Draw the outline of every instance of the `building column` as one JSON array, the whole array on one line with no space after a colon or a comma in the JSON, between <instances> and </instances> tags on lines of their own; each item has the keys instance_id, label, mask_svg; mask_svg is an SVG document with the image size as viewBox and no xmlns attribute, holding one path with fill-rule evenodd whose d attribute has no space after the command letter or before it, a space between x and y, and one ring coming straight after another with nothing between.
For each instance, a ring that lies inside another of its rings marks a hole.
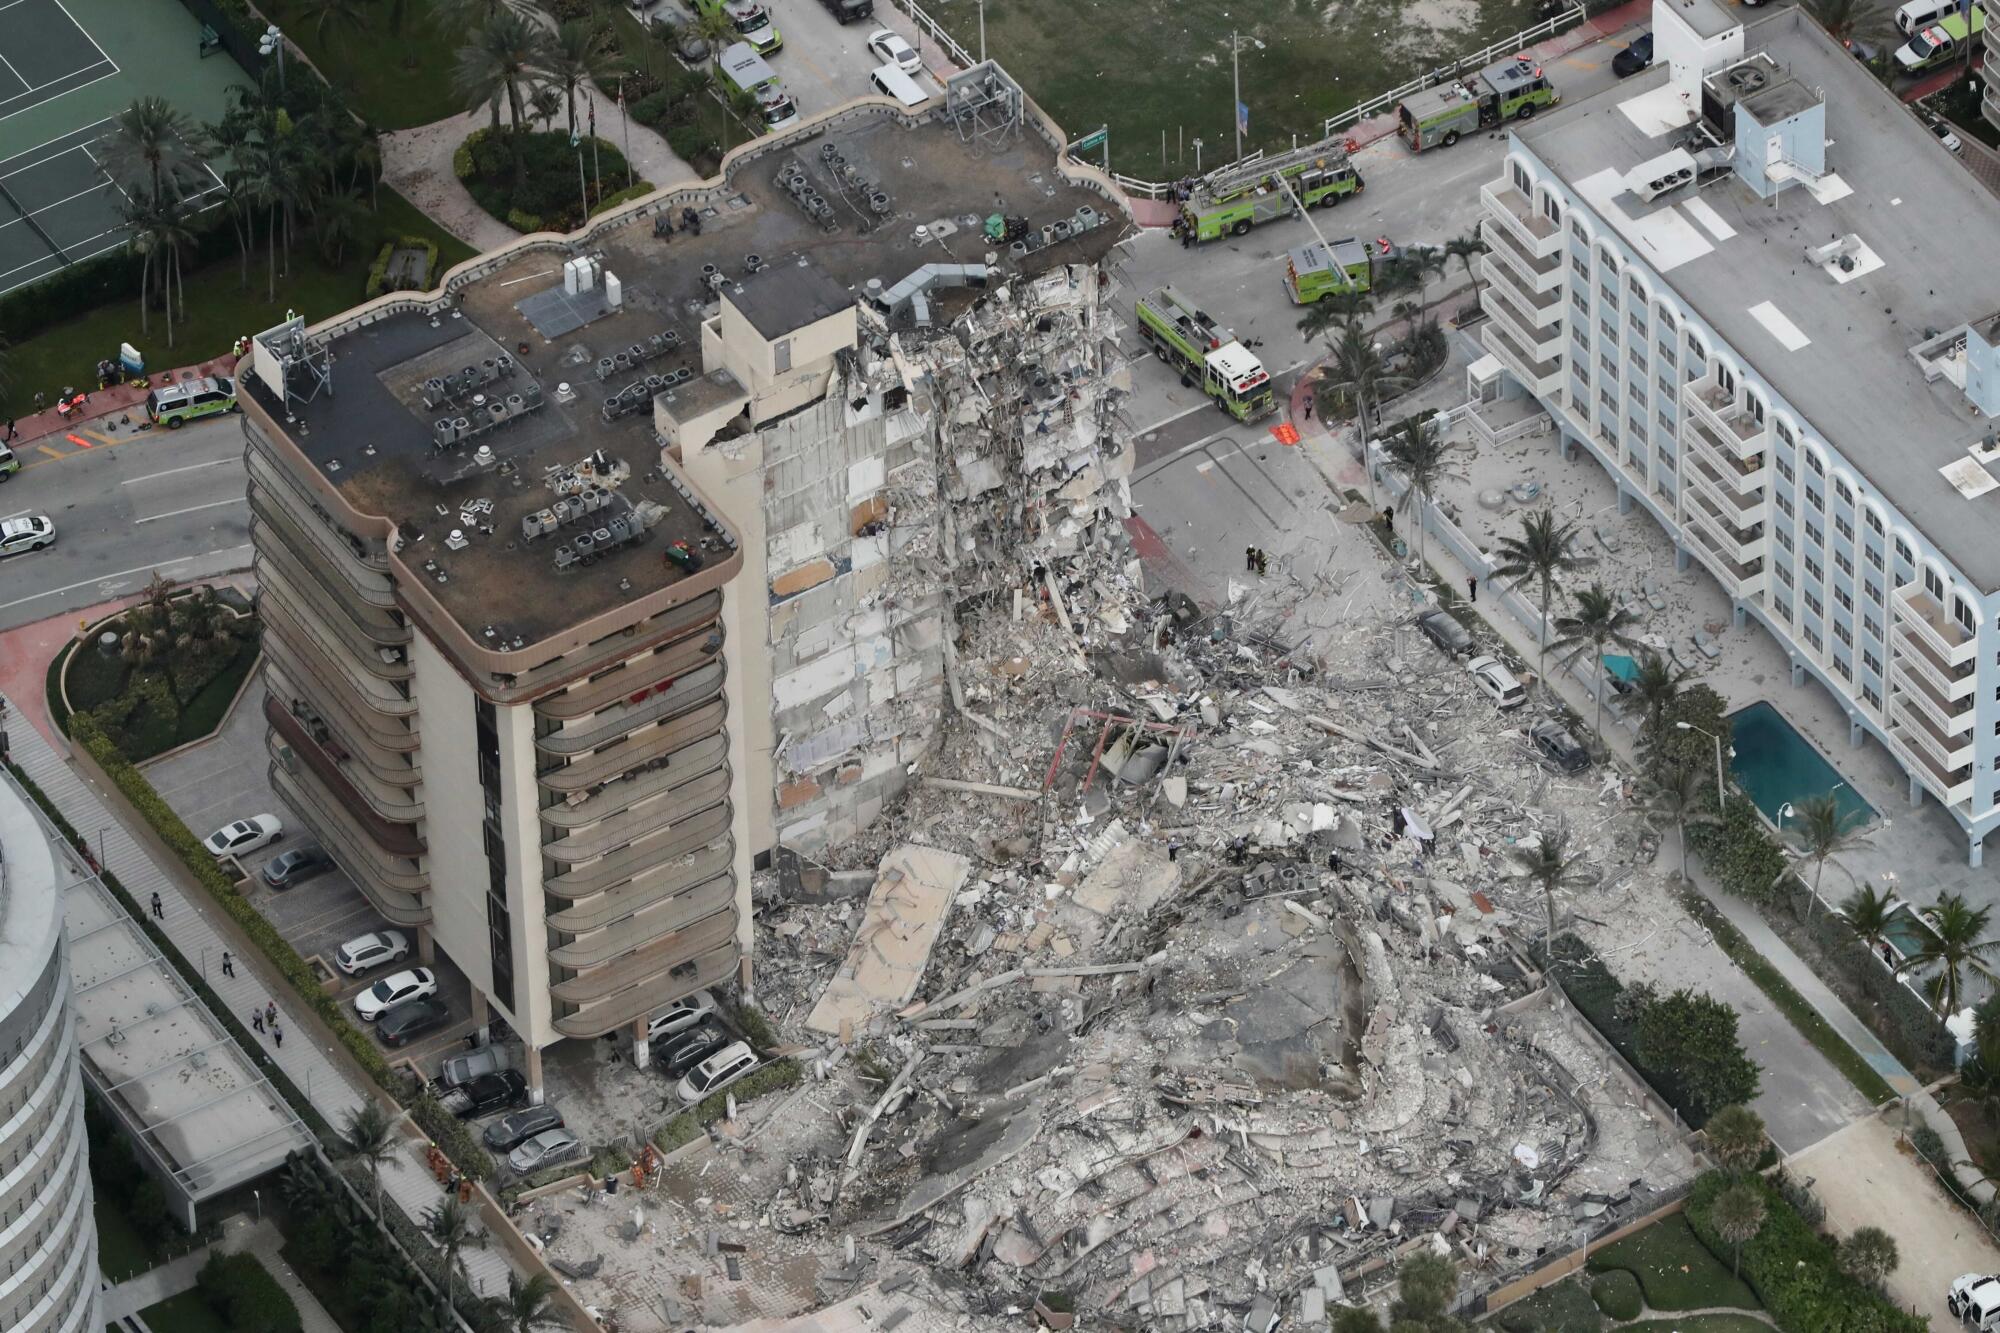
<instances>
[{"instance_id":1,"label":"building column","mask_svg":"<svg viewBox=\"0 0 2000 1333\"><path fill-rule=\"evenodd\" d=\"M1913 774L1908 777L1908 804L1912 807L1917 807L1922 804L1923 796L1923 789L1920 779Z\"/></svg>"},{"instance_id":2,"label":"building column","mask_svg":"<svg viewBox=\"0 0 2000 1333\"><path fill-rule=\"evenodd\" d=\"M430 925L417 926L417 950L419 961L426 966L435 965L435 946Z\"/></svg>"},{"instance_id":3,"label":"building column","mask_svg":"<svg viewBox=\"0 0 2000 1333\"><path fill-rule=\"evenodd\" d=\"M1866 730L1859 716L1850 714L1849 719L1849 744L1851 748L1859 748L1866 742Z\"/></svg>"},{"instance_id":4,"label":"building column","mask_svg":"<svg viewBox=\"0 0 2000 1333\"><path fill-rule=\"evenodd\" d=\"M1743 629L1747 625L1749 617L1747 605L1739 599L1732 603L1732 622L1735 629Z\"/></svg>"},{"instance_id":5,"label":"building column","mask_svg":"<svg viewBox=\"0 0 2000 1333\"><path fill-rule=\"evenodd\" d=\"M1789 662L1790 684L1795 688L1803 686L1806 682L1807 673L1806 668L1802 661L1794 658Z\"/></svg>"},{"instance_id":6,"label":"building column","mask_svg":"<svg viewBox=\"0 0 2000 1333\"><path fill-rule=\"evenodd\" d=\"M633 1021L631 1028L631 1055L633 1066L640 1069L648 1068L650 1062L650 1043L648 1035L649 1018L642 1016Z\"/></svg>"},{"instance_id":7,"label":"building column","mask_svg":"<svg viewBox=\"0 0 2000 1333\"><path fill-rule=\"evenodd\" d=\"M529 1105L542 1105L545 1099L543 1084L542 1058L540 1049L526 1044L523 1072L528 1082Z\"/></svg>"},{"instance_id":8,"label":"building column","mask_svg":"<svg viewBox=\"0 0 2000 1333\"><path fill-rule=\"evenodd\" d=\"M482 990L475 986L471 990L471 1008L474 1025L474 1034L477 1044L482 1046L490 1043L490 1007L488 999Z\"/></svg>"},{"instance_id":9,"label":"building column","mask_svg":"<svg viewBox=\"0 0 2000 1333\"><path fill-rule=\"evenodd\" d=\"M1692 556L1686 547L1677 543L1675 549L1675 568L1677 573L1683 573L1687 571L1692 563Z\"/></svg>"},{"instance_id":10,"label":"building column","mask_svg":"<svg viewBox=\"0 0 2000 1333\"><path fill-rule=\"evenodd\" d=\"M1574 463L1577 451L1577 440L1566 431L1561 435L1560 454L1565 463Z\"/></svg>"},{"instance_id":11,"label":"building column","mask_svg":"<svg viewBox=\"0 0 2000 1333\"><path fill-rule=\"evenodd\" d=\"M1629 515L1636 502L1634 494L1624 485L1620 483L1617 493L1618 512L1621 516Z\"/></svg>"},{"instance_id":12,"label":"building column","mask_svg":"<svg viewBox=\"0 0 2000 1333\"><path fill-rule=\"evenodd\" d=\"M1968 865L1973 868L1979 868L1983 860L1983 836L1977 833L1971 833L1969 839Z\"/></svg>"}]
</instances>

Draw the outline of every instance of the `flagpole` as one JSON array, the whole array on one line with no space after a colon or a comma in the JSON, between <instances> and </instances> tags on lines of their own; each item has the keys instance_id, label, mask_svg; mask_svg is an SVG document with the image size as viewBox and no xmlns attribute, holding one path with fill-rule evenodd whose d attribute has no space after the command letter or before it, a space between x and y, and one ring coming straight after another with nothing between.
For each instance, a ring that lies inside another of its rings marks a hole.
<instances>
[{"instance_id":1,"label":"flagpole","mask_svg":"<svg viewBox=\"0 0 2000 1333\"><path fill-rule=\"evenodd\" d=\"M634 185L629 136L629 118L623 93L621 77L618 84L618 102L623 130L623 141L628 173L628 190Z\"/></svg>"},{"instance_id":2,"label":"flagpole","mask_svg":"<svg viewBox=\"0 0 2000 1333\"><path fill-rule=\"evenodd\" d=\"M1243 104L1241 98L1240 80L1239 43L1237 34L1232 30L1233 122L1235 126L1235 159L1240 161L1243 155L1242 143L1243 123Z\"/></svg>"},{"instance_id":3,"label":"flagpole","mask_svg":"<svg viewBox=\"0 0 2000 1333\"><path fill-rule=\"evenodd\" d=\"M599 152L599 141L595 131L595 115L594 100L586 91L586 99L589 110L589 128L592 150L592 169L597 191L597 197L601 201L603 197ZM586 210L586 224L588 221L588 210Z\"/></svg>"}]
</instances>

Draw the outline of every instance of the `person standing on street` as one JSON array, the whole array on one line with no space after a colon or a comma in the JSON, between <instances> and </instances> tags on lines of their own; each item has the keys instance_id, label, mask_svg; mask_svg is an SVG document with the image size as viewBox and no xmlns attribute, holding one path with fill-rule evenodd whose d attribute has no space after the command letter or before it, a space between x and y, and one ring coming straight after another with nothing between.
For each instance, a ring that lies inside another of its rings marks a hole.
<instances>
[{"instance_id":1,"label":"person standing on street","mask_svg":"<svg viewBox=\"0 0 2000 1333\"><path fill-rule=\"evenodd\" d=\"M252 1020L253 1029L260 1034L265 1033L265 1024L263 1010L253 1009Z\"/></svg>"},{"instance_id":2,"label":"person standing on street","mask_svg":"<svg viewBox=\"0 0 2000 1333\"><path fill-rule=\"evenodd\" d=\"M1476 603L1477 599L1478 585L1478 580L1476 576L1468 576L1467 581L1468 596L1470 601Z\"/></svg>"},{"instance_id":3,"label":"person standing on street","mask_svg":"<svg viewBox=\"0 0 2000 1333\"><path fill-rule=\"evenodd\" d=\"M274 1001L267 1001L265 1012L265 1017L268 1024L275 1028L278 1021L278 1013Z\"/></svg>"},{"instance_id":4,"label":"person standing on street","mask_svg":"<svg viewBox=\"0 0 2000 1333\"><path fill-rule=\"evenodd\" d=\"M282 1048L283 1040L283 1029L274 1022L271 1026L270 1030L274 1043L278 1048Z\"/></svg>"},{"instance_id":5,"label":"person standing on street","mask_svg":"<svg viewBox=\"0 0 2000 1333\"><path fill-rule=\"evenodd\" d=\"M229 951L224 950L221 956L221 969L224 976L231 978L235 977L233 959Z\"/></svg>"},{"instance_id":6,"label":"person standing on street","mask_svg":"<svg viewBox=\"0 0 2000 1333\"><path fill-rule=\"evenodd\" d=\"M1254 572L1256 568L1256 548L1253 546L1246 546L1246 572Z\"/></svg>"},{"instance_id":7,"label":"person standing on street","mask_svg":"<svg viewBox=\"0 0 2000 1333\"><path fill-rule=\"evenodd\" d=\"M12 442L18 439L18 432L15 419L10 417L6 423L5 438L7 442Z\"/></svg>"},{"instance_id":8,"label":"person standing on street","mask_svg":"<svg viewBox=\"0 0 2000 1333\"><path fill-rule=\"evenodd\" d=\"M150 903L151 914L155 919L164 920L163 902L160 894L156 891L151 894Z\"/></svg>"}]
</instances>

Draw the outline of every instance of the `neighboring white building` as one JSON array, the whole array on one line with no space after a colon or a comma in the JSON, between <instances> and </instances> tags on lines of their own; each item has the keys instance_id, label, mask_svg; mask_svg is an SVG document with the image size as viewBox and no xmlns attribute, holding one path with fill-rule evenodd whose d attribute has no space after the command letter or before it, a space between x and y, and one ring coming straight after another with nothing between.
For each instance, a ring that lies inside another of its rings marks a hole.
<instances>
[{"instance_id":1,"label":"neighboring white building","mask_svg":"<svg viewBox=\"0 0 2000 1333\"><path fill-rule=\"evenodd\" d=\"M1906 769L1913 804L1927 791L1967 830L1973 864L2000 814L2000 492L2000 462L1992 420L2000 410L2000 271L2000 207L1905 107L1800 9L1780 10L1745 27L1710 0L1655 0L1653 70L1512 132L1504 175L1483 187L1485 346L1559 424L1566 451L1585 450L1617 480L1621 510L1641 505L1675 538L1682 563L1697 559L1731 595L1738 624L1754 617L1788 650L1794 683L1817 678L1846 708L1853 744L1874 735Z\"/></svg>"},{"instance_id":2,"label":"neighboring white building","mask_svg":"<svg viewBox=\"0 0 2000 1333\"><path fill-rule=\"evenodd\" d=\"M53 854L33 809L10 781L0 777L0 1328L13 1333L95 1333L104 1326L97 1307L99 1278L71 981L64 945L64 913Z\"/></svg>"}]
</instances>

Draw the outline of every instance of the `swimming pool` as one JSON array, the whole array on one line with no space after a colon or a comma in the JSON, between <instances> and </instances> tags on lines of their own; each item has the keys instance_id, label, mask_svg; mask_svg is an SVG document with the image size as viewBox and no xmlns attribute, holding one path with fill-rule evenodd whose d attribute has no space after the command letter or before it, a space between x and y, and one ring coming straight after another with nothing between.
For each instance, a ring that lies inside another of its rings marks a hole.
<instances>
[{"instance_id":1,"label":"swimming pool","mask_svg":"<svg viewBox=\"0 0 2000 1333\"><path fill-rule=\"evenodd\" d=\"M1628 655L1616 654L1606 654L1601 657L1601 661L1607 672L1617 680L1627 682L1635 682L1639 674L1639 665L1636 659Z\"/></svg>"},{"instance_id":2,"label":"swimming pool","mask_svg":"<svg viewBox=\"0 0 2000 1333\"><path fill-rule=\"evenodd\" d=\"M1729 764L1734 780L1773 824L1780 824L1779 811L1786 805L1832 793L1846 828L1858 828L1876 819L1876 811L1769 702L1759 701L1730 715L1735 753Z\"/></svg>"},{"instance_id":3,"label":"swimming pool","mask_svg":"<svg viewBox=\"0 0 2000 1333\"><path fill-rule=\"evenodd\" d=\"M1925 952L1937 938L1931 928L1906 905L1899 905L1885 920L1882 932L1883 937L1893 948L1900 959L1907 959Z\"/></svg>"}]
</instances>

